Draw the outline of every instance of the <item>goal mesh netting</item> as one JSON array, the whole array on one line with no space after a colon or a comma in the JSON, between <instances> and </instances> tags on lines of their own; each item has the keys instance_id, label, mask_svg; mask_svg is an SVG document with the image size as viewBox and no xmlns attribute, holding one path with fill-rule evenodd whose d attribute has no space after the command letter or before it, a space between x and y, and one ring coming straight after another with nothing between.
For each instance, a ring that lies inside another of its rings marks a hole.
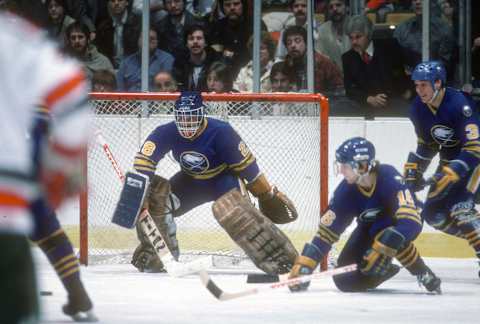
<instances>
[{"instance_id":1,"label":"goal mesh netting","mask_svg":"<svg viewBox=\"0 0 480 324\"><path fill-rule=\"evenodd\" d=\"M279 226L289 237L299 251L305 242L310 240L317 229L320 212L327 204L328 102L322 95L296 94L236 94L226 95L204 94L207 116L228 121L244 140L256 157L259 166L271 183L275 185L294 202L299 214L298 220L292 223ZM82 263L128 263L137 243L135 230L127 230L111 223L111 218L122 187L117 175L101 146L92 139L86 159L88 194L81 199L80 256ZM149 133L158 126L174 120L173 105L179 94L92 94L91 101L94 111L94 127L102 133L115 159L123 171L132 169L134 156ZM246 257L216 222L211 212L211 203L207 203L176 219L177 231L181 254L181 261L199 255L209 254L226 259L227 264L241 264ZM167 179L180 170L169 153L158 165L156 173Z\"/></svg>"}]
</instances>

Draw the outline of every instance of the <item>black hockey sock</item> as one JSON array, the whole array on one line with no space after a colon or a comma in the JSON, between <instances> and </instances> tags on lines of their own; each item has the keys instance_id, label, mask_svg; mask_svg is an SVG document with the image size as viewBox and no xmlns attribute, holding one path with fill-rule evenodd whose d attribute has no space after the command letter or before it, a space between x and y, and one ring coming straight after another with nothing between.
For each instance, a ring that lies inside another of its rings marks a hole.
<instances>
[{"instance_id":1,"label":"black hockey sock","mask_svg":"<svg viewBox=\"0 0 480 324\"><path fill-rule=\"evenodd\" d=\"M91 309L91 302L84 288L80 278L80 270L78 260L74 253L72 245L62 228L47 237L36 242L38 245L46 255L64 286L69 296L69 301L73 301L88 305Z\"/></svg>"},{"instance_id":2,"label":"black hockey sock","mask_svg":"<svg viewBox=\"0 0 480 324\"><path fill-rule=\"evenodd\" d=\"M0 268L0 274L2 278L0 281L0 323L37 323L39 315L38 294L34 266L32 259L28 240L22 235L17 235L4 233L0 233L0 253L1 257Z\"/></svg>"}]
</instances>

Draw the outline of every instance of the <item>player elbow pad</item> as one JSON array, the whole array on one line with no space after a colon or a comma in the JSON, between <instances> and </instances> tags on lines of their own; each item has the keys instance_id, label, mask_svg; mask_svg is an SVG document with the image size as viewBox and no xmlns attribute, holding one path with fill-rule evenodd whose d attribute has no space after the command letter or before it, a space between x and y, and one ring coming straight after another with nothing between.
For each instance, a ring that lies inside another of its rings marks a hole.
<instances>
[{"instance_id":1,"label":"player elbow pad","mask_svg":"<svg viewBox=\"0 0 480 324\"><path fill-rule=\"evenodd\" d=\"M395 256L402 246L406 238L399 232L392 227L388 227L376 238L373 244L372 248L376 251L384 255L391 257L395 257Z\"/></svg>"},{"instance_id":2,"label":"player elbow pad","mask_svg":"<svg viewBox=\"0 0 480 324\"><path fill-rule=\"evenodd\" d=\"M408 156L406 165L415 165L417 170L421 173L423 174L428 167L431 161L431 158L425 157L419 154L414 152L410 152Z\"/></svg>"}]
</instances>

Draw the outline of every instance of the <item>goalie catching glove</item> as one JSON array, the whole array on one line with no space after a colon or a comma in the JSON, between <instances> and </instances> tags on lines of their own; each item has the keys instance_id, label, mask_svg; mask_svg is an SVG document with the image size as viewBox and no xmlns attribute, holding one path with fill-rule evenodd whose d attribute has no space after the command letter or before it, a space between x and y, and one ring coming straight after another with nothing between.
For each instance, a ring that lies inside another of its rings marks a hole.
<instances>
[{"instance_id":1,"label":"goalie catching glove","mask_svg":"<svg viewBox=\"0 0 480 324\"><path fill-rule=\"evenodd\" d=\"M292 222L298 218L298 214L293 203L285 194L281 192L275 187L272 188L266 179L264 175L261 175L247 185L247 189L256 197L258 198L259 206L260 211L274 223L277 224L284 224Z\"/></svg>"},{"instance_id":2,"label":"goalie catching glove","mask_svg":"<svg viewBox=\"0 0 480 324\"><path fill-rule=\"evenodd\" d=\"M368 275L385 276L389 271L393 257L395 257L397 253L401 248L405 240L404 236L392 227L388 227L376 237L371 248L367 250L360 265L360 270L363 274Z\"/></svg>"}]
</instances>

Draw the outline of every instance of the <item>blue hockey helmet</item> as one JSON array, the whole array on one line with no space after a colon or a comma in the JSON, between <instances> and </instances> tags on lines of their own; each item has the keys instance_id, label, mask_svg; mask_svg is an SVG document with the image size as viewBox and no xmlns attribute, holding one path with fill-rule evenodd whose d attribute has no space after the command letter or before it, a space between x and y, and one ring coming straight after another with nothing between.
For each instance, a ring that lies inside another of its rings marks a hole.
<instances>
[{"instance_id":1,"label":"blue hockey helmet","mask_svg":"<svg viewBox=\"0 0 480 324\"><path fill-rule=\"evenodd\" d=\"M200 92L188 91L182 91L179 98L175 101L175 123L179 132L182 137L186 138L190 138L194 137L202 125L204 120L204 106L202 97Z\"/></svg>"},{"instance_id":2,"label":"blue hockey helmet","mask_svg":"<svg viewBox=\"0 0 480 324\"><path fill-rule=\"evenodd\" d=\"M360 167L360 163L365 162L368 167L367 172L371 170L375 164L375 148L373 144L365 138L361 137L355 137L345 141L337 148L336 153L336 161L339 163L352 165L351 166L353 170L358 171Z\"/></svg>"},{"instance_id":3,"label":"blue hockey helmet","mask_svg":"<svg viewBox=\"0 0 480 324\"><path fill-rule=\"evenodd\" d=\"M437 61L429 61L423 62L418 64L413 71L411 77L412 81L430 81L433 89L435 89L434 82L440 79L442 83L442 87L444 87L446 83L447 74L445 68L441 62Z\"/></svg>"}]
</instances>

